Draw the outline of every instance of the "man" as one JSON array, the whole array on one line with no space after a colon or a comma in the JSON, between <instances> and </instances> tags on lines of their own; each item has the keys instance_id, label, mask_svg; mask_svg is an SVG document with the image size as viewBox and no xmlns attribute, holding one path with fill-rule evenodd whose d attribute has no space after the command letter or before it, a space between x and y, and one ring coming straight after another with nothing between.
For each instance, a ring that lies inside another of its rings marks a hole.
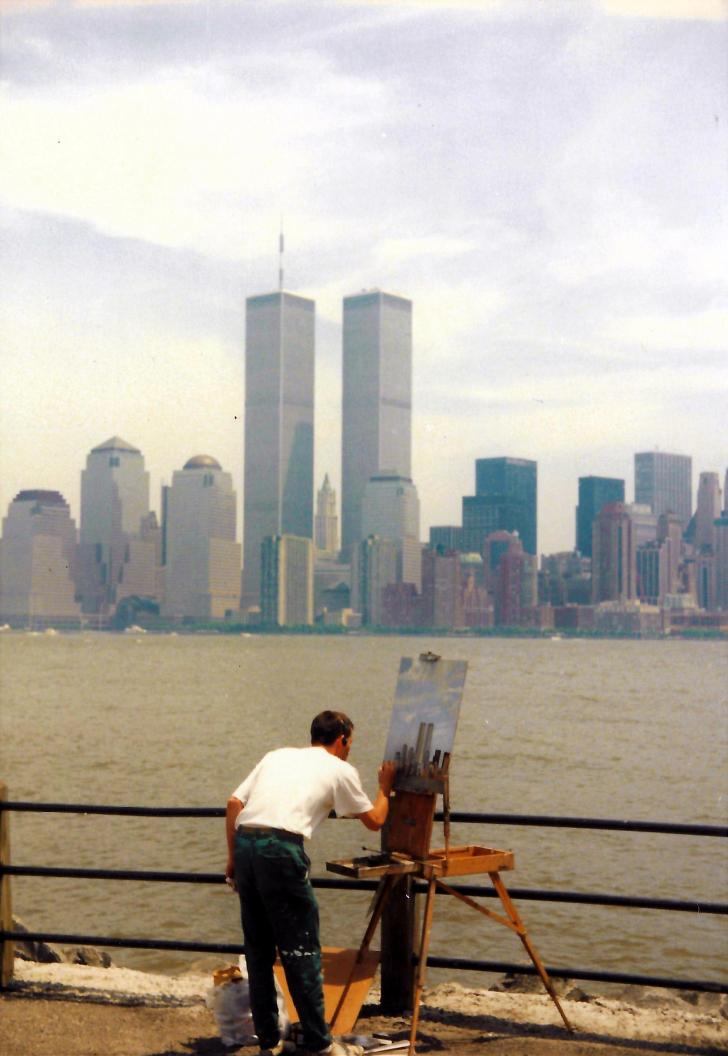
<instances>
[{"instance_id":1,"label":"man","mask_svg":"<svg viewBox=\"0 0 728 1056\"><path fill-rule=\"evenodd\" d=\"M227 878L234 878L240 899L253 1020L263 1056L276 1056L286 1050L280 1038L273 968L277 949L301 1024L307 1053L318 1056L359 1056L362 1048L333 1041L325 1021L318 908L309 878L310 863L302 844L330 813L357 817L369 830L378 831L386 820L396 764L385 761L378 771L379 790L373 804L364 792L357 771L347 761L351 747L354 727L351 719L341 712L325 711L313 718L310 748L283 748L268 752L228 800L226 818L228 849Z\"/></svg>"}]
</instances>

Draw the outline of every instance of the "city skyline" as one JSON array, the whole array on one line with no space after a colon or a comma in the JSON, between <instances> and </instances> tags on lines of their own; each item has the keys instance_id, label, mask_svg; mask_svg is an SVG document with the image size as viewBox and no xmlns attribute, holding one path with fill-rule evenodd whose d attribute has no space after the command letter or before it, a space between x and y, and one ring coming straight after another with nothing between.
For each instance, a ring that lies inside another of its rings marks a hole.
<instances>
[{"instance_id":1,"label":"city skyline","mask_svg":"<svg viewBox=\"0 0 728 1056\"><path fill-rule=\"evenodd\" d=\"M80 468L88 451L107 436L122 435L142 451L151 479L151 507L158 510L159 487L194 454L207 451L230 473L242 508L245 298L276 289L281 215L286 235L285 288L317 301L315 483L327 473L340 498L342 297L376 286L413 301L413 478L422 504L422 526L458 523L475 458L506 456L535 460L539 471L539 553L572 548L578 477L623 477L633 498L633 453L660 449L693 457L692 504L701 472L725 473L728 236L724 163L728 141L724 60L728 27L724 3L643 0L528 6L516 1L481 5L275 5L233 5L15 4L3 12L4 126L0 180L3 273L0 510L24 489L57 489L80 521Z\"/></svg>"}]
</instances>

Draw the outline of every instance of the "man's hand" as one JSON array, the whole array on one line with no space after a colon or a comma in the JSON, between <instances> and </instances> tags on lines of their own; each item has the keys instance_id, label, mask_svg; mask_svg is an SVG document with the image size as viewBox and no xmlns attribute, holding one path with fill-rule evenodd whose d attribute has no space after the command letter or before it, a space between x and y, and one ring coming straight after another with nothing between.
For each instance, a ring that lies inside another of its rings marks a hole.
<instances>
[{"instance_id":1,"label":"man's hand","mask_svg":"<svg viewBox=\"0 0 728 1056\"><path fill-rule=\"evenodd\" d=\"M379 790L372 809L357 816L367 828L374 832L382 828L387 818L389 806L389 797L391 793L396 773L396 763L392 761L384 761L378 769L378 776Z\"/></svg>"},{"instance_id":2,"label":"man's hand","mask_svg":"<svg viewBox=\"0 0 728 1056\"><path fill-rule=\"evenodd\" d=\"M378 780L379 786L384 795L388 797L391 793L396 775L397 765L394 761L385 761L380 766L378 772Z\"/></svg>"}]
</instances>

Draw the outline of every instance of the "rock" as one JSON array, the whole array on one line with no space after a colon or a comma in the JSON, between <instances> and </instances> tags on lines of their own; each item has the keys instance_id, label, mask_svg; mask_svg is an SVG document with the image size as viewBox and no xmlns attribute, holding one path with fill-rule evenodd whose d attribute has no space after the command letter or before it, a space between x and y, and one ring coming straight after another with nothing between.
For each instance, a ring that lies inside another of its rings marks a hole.
<instances>
[{"instance_id":1,"label":"rock","mask_svg":"<svg viewBox=\"0 0 728 1056\"><path fill-rule=\"evenodd\" d=\"M83 965L94 967L110 968L114 966L111 958L108 953L89 946L82 946L78 947L65 948L63 951L64 959L67 963Z\"/></svg>"},{"instance_id":2,"label":"rock","mask_svg":"<svg viewBox=\"0 0 728 1056\"><path fill-rule=\"evenodd\" d=\"M592 1000L592 996L581 988L576 985L564 993L565 1000L580 1002L588 1002Z\"/></svg>"},{"instance_id":3,"label":"rock","mask_svg":"<svg viewBox=\"0 0 728 1056\"><path fill-rule=\"evenodd\" d=\"M15 939L15 956L20 959L40 963L60 963L64 959L62 953L54 946L41 941L33 940L23 940ZM19 918L13 916L12 921L13 930L27 933L29 930Z\"/></svg>"},{"instance_id":4,"label":"rock","mask_svg":"<svg viewBox=\"0 0 728 1056\"><path fill-rule=\"evenodd\" d=\"M528 974L507 974L500 981L489 989L503 992L511 992L527 994L545 994L546 990L539 976ZM564 996L568 990L573 989L573 981L566 979L552 979L551 980L555 993L559 996Z\"/></svg>"}]
</instances>

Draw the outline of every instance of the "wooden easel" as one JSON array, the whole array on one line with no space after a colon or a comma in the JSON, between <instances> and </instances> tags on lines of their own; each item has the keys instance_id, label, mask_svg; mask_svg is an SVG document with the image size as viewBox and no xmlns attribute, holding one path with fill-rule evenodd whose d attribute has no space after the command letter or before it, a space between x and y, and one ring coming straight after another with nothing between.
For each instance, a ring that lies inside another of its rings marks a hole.
<instances>
[{"instance_id":1,"label":"wooden easel","mask_svg":"<svg viewBox=\"0 0 728 1056\"><path fill-rule=\"evenodd\" d=\"M455 897L488 918L512 930L517 934L568 1030L573 1031L554 990L553 985L500 876L500 871L514 869L513 852L475 846L449 847L448 757L437 768L423 779L423 784L431 784L419 791L397 789L390 806L390 818L384 841L385 849L382 854L327 863L327 870L354 877L380 877L367 926L354 963L358 963L365 957L391 892L406 874L427 881L427 887L416 968L412 1017L408 1054L414 1056L421 1001L426 975L428 954L434 909L434 898L437 888ZM487 872L505 911L505 916L488 909L445 883L442 877L469 875ZM438 790L442 792L445 803L445 849L429 850ZM331 1028L334 1032L353 977L353 969L332 1016Z\"/></svg>"}]
</instances>

